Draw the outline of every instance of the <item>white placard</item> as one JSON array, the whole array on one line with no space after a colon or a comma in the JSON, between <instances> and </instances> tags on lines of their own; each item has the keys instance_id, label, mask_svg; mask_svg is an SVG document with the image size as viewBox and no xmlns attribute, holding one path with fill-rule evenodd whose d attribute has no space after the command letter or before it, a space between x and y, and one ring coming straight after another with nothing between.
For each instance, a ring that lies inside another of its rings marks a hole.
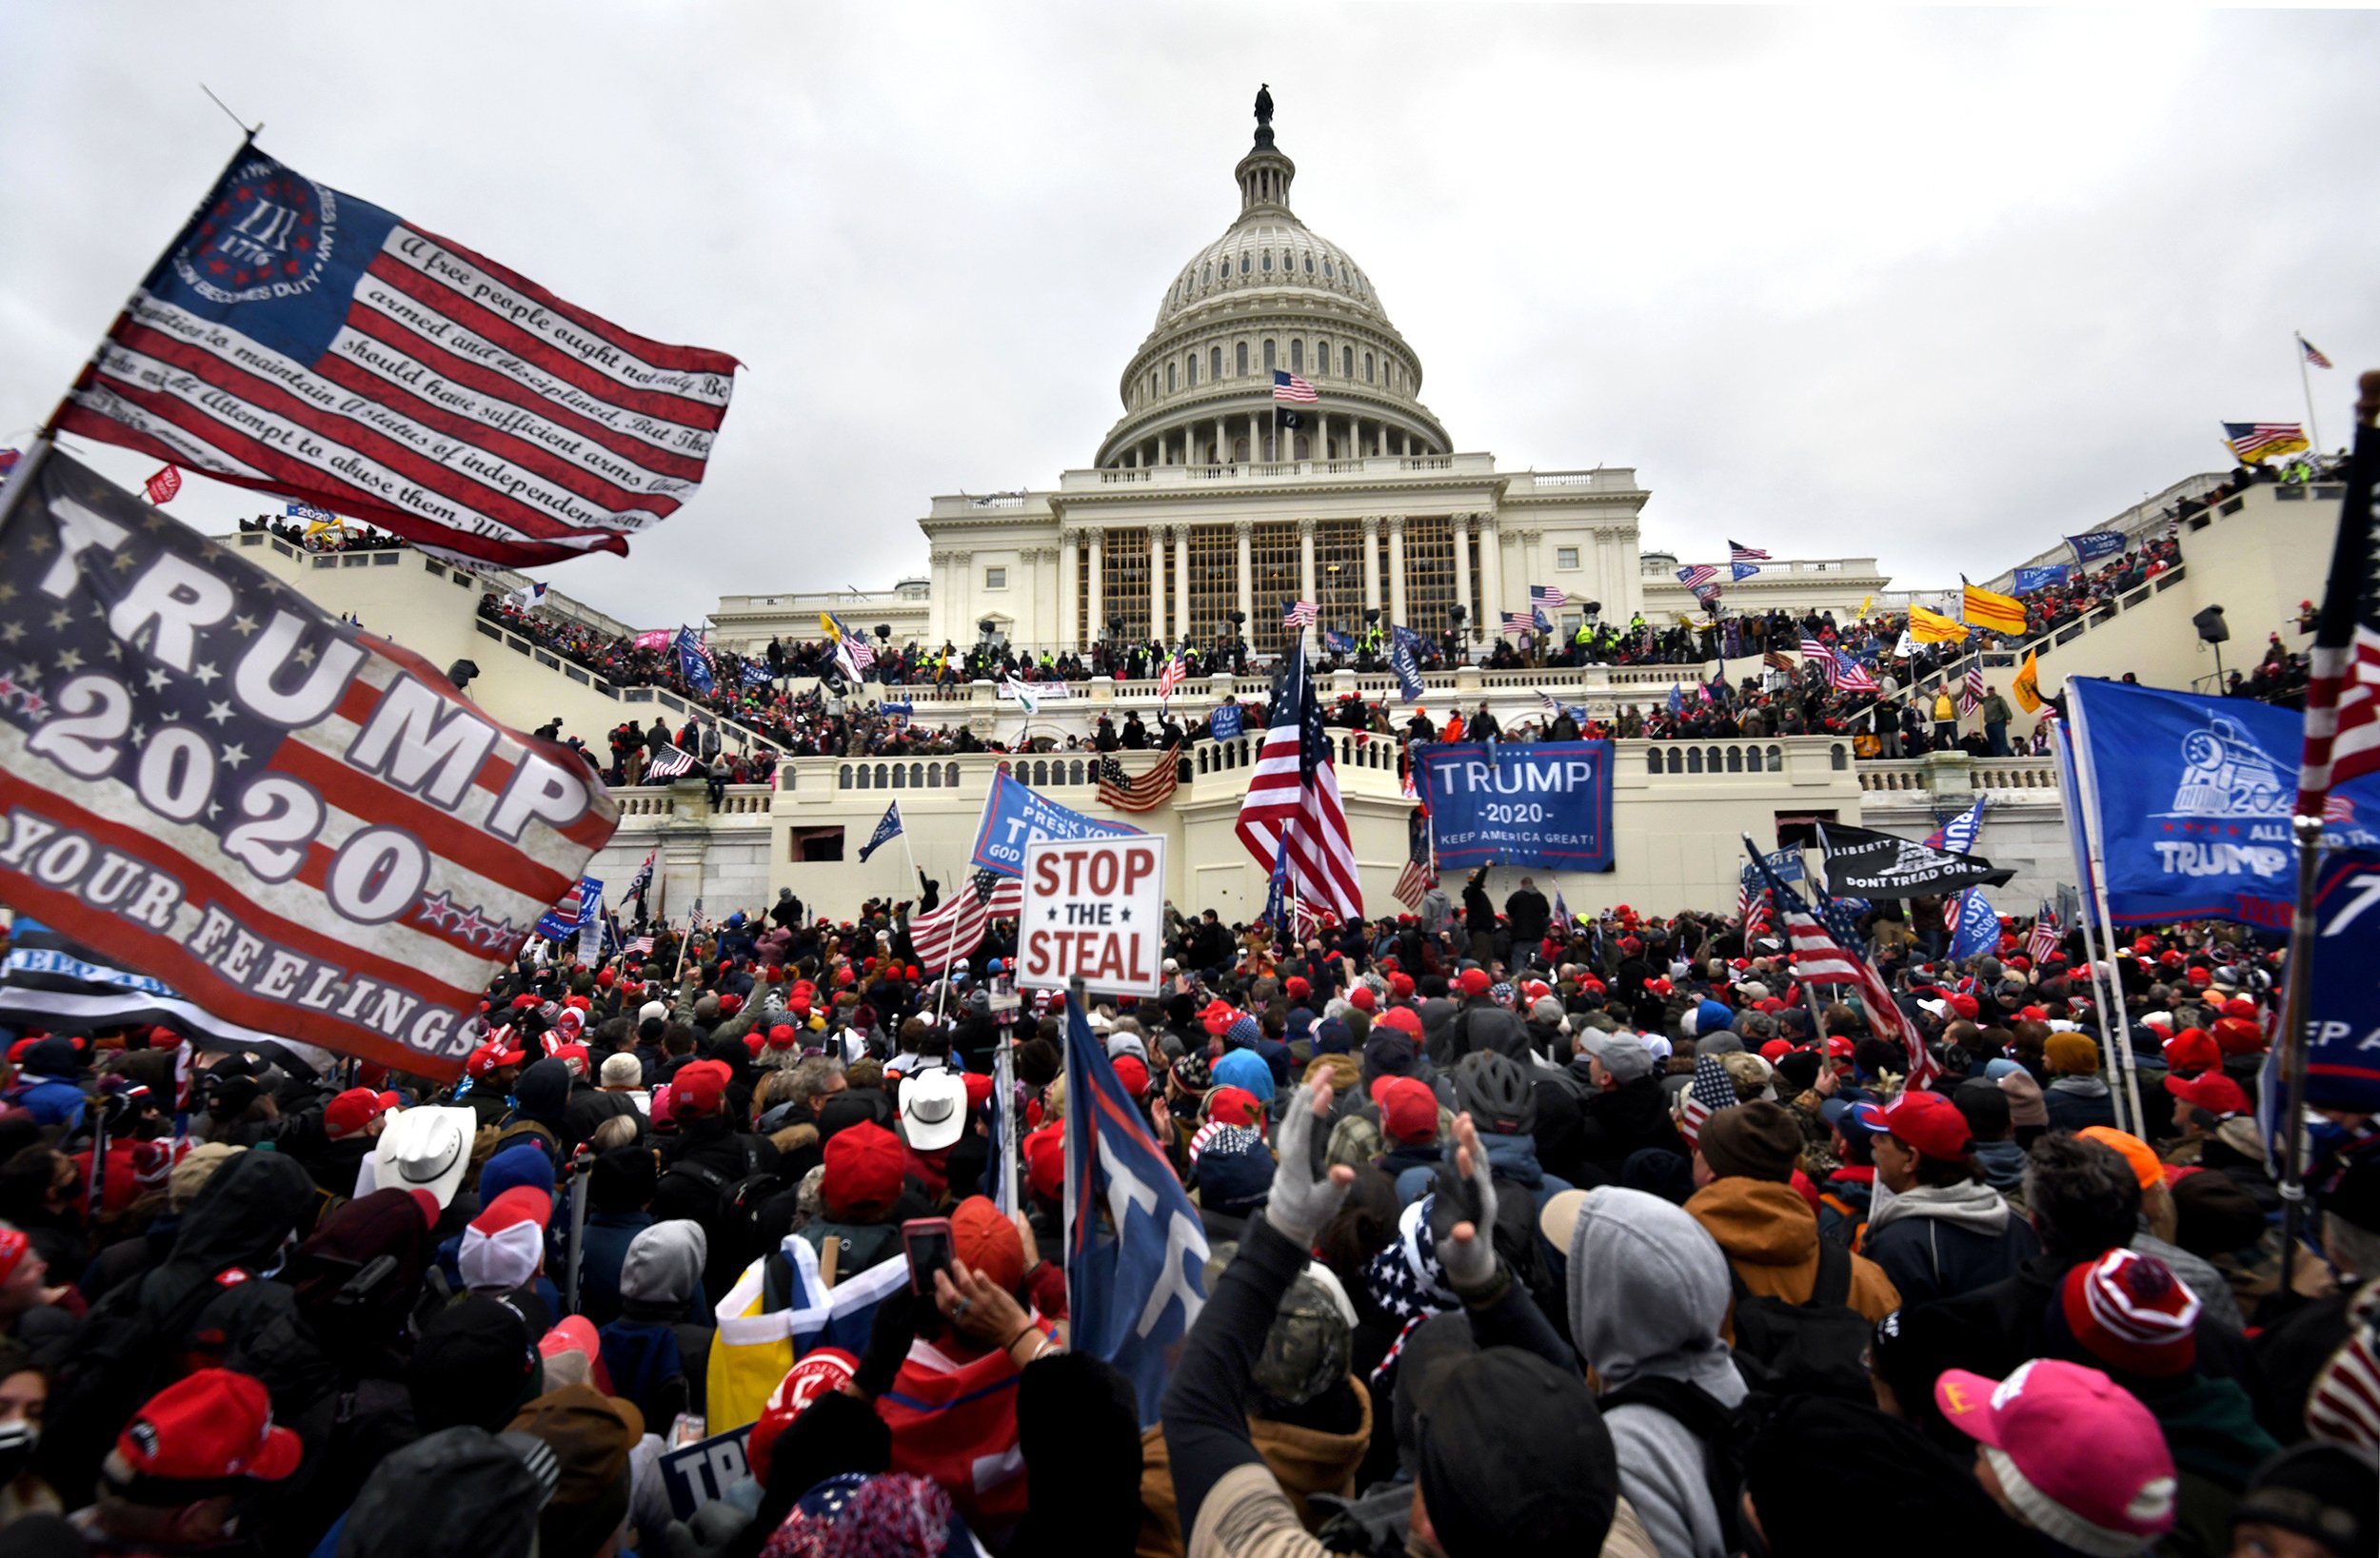
<instances>
[{"instance_id":1,"label":"white placard","mask_svg":"<svg viewBox=\"0 0 2380 1558\"><path fill-rule=\"evenodd\" d=\"M1026 988L1064 989L1072 976L1081 976L1090 994L1154 996L1160 994L1164 937L1165 839L1160 835L1135 835L1130 837L1034 840L1027 845L1023 864L1023 905L1016 963L1017 982Z\"/></svg>"}]
</instances>

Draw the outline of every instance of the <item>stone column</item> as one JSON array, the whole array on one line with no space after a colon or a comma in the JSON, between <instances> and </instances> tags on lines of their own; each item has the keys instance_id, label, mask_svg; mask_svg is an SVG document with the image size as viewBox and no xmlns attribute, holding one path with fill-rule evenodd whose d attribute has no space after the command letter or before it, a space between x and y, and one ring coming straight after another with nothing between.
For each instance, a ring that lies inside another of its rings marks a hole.
<instances>
[{"instance_id":1,"label":"stone column","mask_svg":"<svg viewBox=\"0 0 2380 1558\"><path fill-rule=\"evenodd\" d=\"M1362 567L1365 609L1378 611L1381 604L1378 538L1380 516L1367 515L1361 518L1363 543Z\"/></svg>"},{"instance_id":2,"label":"stone column","mask_svg":"<svg viewBox=\"0 0 2380 1558\"><path fill-rule=\"evenodd\" d=\"M1467 615L1474 612L1469 540L1471 514L1457 511L1449 516L1452 532L1458 602L1465 606ZM1466 634L1474 624L1466 622Z\"/></svg>"},{"instance_id":3,"label":"stone column","mask_svg":"<svg viewBox=\"0 0 2380 1558\"><path fill-rule=\"evenodd\" d=\"M1213 464L1223 467L1231 463L1227 437L1226 419L1219 414L1215 419L1214 431L1215 445Z\"/></svg>"},{"instance_id":4,"label":"stone column","mask_svg":"<svg viewBox=\"0 0 2380 1558\"><path fill-rule=\"evenodd\" d=\"M1252 558L1252 521L1240 520L1234 524L1237 549L1237 609L1252 623L1255 619ZM1243 635L1247 624L1242 623Z\"/></svg>"},{"instance_id":5,"label":"stone column","mask_svg":"<svg viewBox=\"0 0 2380 1558\"><path fill-rule=\"evenodd\" d=\"M1316 521L1311 518L1301 518L1297 522L1299 541L1299 599L1310 601L1317 600L1315 542Z\"/></svg>"},{"instance_id":6,"label":"stone column","mask_svg":"<svg viewBox=\"0 0 2380 1558\"><path fill-rule=\"evenodd\" d=\"M956 643L962 646L974 643L977 638L972 603L974 589L971 551L955 550L948 554L951 565L950 573L956 586L953 592L950 638Z\"/></svg>"},{"instance_id":7,"label":"stone column","mask_svg":"<svg viewBox=\"0 0 2380 1558\"><path fill-rule=\"evenodd\" d=\"M1191 617L1191 582L1189 568L1189 524L1180 524L1174 527L1175 549L1174 562L1176 580L1176 605L1173 623L1174 635L1178 640L1188 633Z\"/></svg>"},{"instance_id":8,"label":"stone column","mask_svg":"<svg viewBox=\"0 0 2380 1558\"><path fill-rule=\"evenodd\" d=\"M1506 606L1498 515L1490 511L1478 514L1480 539L1481 611L1483 631L1495 632L1500 625L1501 616Z\"/></svg>"},{"instance_id":9,"label":"stone column","mask_svg":"<svg viewBox=\"0 0 2380 1558\"><path fill-rule=\"evenodd\" d=\"M1413 626L1407 620L1407 591L1404 552L1405 515L1398 514L1387 516L1390 618L1392 623Z\"/></svg>"},{"instance_id":10,"label":"stone column","mask_svg":"<svg viewBox=\"0 0 2380 1558\"><path fill-rule=\"evenodd\" d=\"M1163 640L1166 636L1165 568L1165 526L1152 525L1149 530L1150 600L1149 604L1149 633L1154 639Z\"/></svg>"},{"instance_id":11,"label":"stone column","mask_svg":"<svg viewBox=\"0 0 2380 1558\"><path fill-rule=\"evenodd\" d=\"M1081 532L1072 526L1061 529L1061 543L1059 551L1057 631L1057 643L1052 647L1058 652L1080 647L1081 641L1078 613Z\"/></svg>"},{"instance_id":12,"label":"stone column","mask_svg":"<svg viewBox=\"0 0 2380 1558\"><path fill-rule=\"evenodd\" d=\"M1106 618L1103 600L1103 531L1095 527L1088 531L1089 551L1088 560L1088 608L1089 618L1084 636L1086 647L1099 641L1104 633Z\"/></svg>"}]
</instances>

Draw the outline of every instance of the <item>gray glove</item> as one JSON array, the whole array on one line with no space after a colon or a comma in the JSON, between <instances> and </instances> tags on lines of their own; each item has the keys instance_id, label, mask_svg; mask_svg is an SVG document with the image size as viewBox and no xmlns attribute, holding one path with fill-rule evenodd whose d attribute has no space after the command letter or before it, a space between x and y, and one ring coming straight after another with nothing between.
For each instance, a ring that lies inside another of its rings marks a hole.
<instances>
[{"instance_id":1,"label":"gray glove","mask_svg":"<svg viewBox=\"0 0 2380 1558\"><path fill-rule=\"evenodd\" d=\"M1474 1148L1471 1174L1462 1176L1457 1166L1457 1142L1451 1132L1444 1149L1444 1160L1437 1172L1430 1221L1437 1256L1446 1274L1448 1286L1458 1294L1473 1294L1490 1287L1497 1274L1493 1237L1497 1212L1497 1199L1484 1148ZM1455 1224L1467 1221L1474 1225L1475 1235L1466 1245L1451 1236Z\"/></svg>"},{"instance_id":2,"label":"gray glove","mask_svg":"<svg viewBox=\"0 0 2380 1558\"><path fill-rule=\"evenodd\" d=\"M1294 1091L1283 1110L1277 1138L1279 1160L1263 1216L1274 1228L1300 1249L1310 1250L1347 1194L1347 1187L1334 1183L1326 1173L1316 1174L1313 1137L1316 1122L1312 1110L1313 1087L1301 1085Z\"/></svg>"}]
</instances>

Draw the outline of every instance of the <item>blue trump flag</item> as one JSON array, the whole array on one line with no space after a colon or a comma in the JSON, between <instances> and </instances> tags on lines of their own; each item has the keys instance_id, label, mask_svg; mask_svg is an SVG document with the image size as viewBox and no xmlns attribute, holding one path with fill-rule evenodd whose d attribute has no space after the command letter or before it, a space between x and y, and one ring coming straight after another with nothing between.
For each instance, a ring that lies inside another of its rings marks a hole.
<instances>
[{"instance_id":1,"label":"blue trump flag","mask_svg":"<svg viewBox=\"0 0 2380 1558\"><path fill-rule=\"evenodd\" d=\"M2104 530L2065 537L2066 542L2073 551L2078 562L2085 565L2122 554L2125 549L2125 538L2120 532Z\"/></svg>"},{"instance_id":2,"label":"blue trump flag","mask_svg":"<svg viewBox=\"0 0 2380 1558\"><path fill-rule=\"evenodd\" d=\"M1209 1250L1199 1214L1092 1033L1080 1002L1068 997L1064 1238L1072 1348L1106 1361L1134 1383L1142 1427L1155 1423L1171 1365L1205 1300L1203 1268Z\"/></svg>"},{"instance_id":3,"label":"blue trump flag","mask_svg":"<svg viewBox=\"0 0 2380 1558\"><path fill-rule=\"evenodd\" d=\"M1418 660L1419 636L1415 630L1399 625L1392 627L1390 661L1392 670L1398 680L1400 700L1407 702L1418 701L1423 695L1424 688Z\"/></svg>"},{"instance_id":4,"label":"blue trump flag","mask_svg":"<svg viewBox=\"0 0 2380 1558\"><path fill-rule=\"evenodd\" d=\"M982 819L972 856L973 863L998 875L1021 878L1025 844L1035 839L1074 839L1139 835L1142 830L1092 818L1051 801L1008 773L997 773Z\"/></svg>"},{"instance_id":5,"label":"blue trump flag","mask_svg":"<svg viewBox=\"0 0 2380 1558\"><path fill-rule=\"evenodd\" d=\"M1323 644L1327 652L1334 654L1351 654L1355 648L1355 641L1352 635L1340 630L1325 629L1322 634Z\"/></svg>"},{"instance_id":6,"label":"blue trump flag","mask_svg":"<svg viewBox=\"0 0 2380 1558\"><path fill-rule=\"evenodd\" d=\"M603 884L599 878L585 877L565 897L541 916L534 928L536 935L558 940L579 932L591 922L601 899Z\"/></svg>"},{"instance_id":7,"label":"blue trump flag","mask_svg":"<svg viewBox=\"0 0 2380 1558\"><path fill-rule=\"evenodd\" d=\"M1969 889L1958 895L1957 917L1948 955L1953 962L1988 955L1997 947L2000 932L1998 917L1986 900L1980 889Z\"/></svg>"},{"instance_id":8,"label":"blue trump flag","mask_svg":"<svg viewBox=\"0 0 2380 1558\"><path fill-rule=\"evenodd\" d=\"M1614 868L1612 741L1611 740L1438 743L1417 749L1418 786L1425 798L1437 858L1441 869L1465 869L1485 863L1577 871L1606 871Z\"/></svg>"},{"instance_id":9,"label":"blue trump flag","mask_svg":"<svg viewBox=\"0 0 2380 1558\"><path fill-rule=\"evenodd\" d=\"M2063 582L2070 571L2070 564L2058 563L2035 567L2019 567L2014 572L2013 588L2015 594L2022 595Z\"/></svg>"},{"instance_id":10,"label":"blue trump flag","mask_svg":"<svg viewBox=\"0 0 2380 1558\"><path fill-rule=\"evenodd\" d=\"M1236 738L1243 733L1244 712L1242 706L1236 701L1219 705L1209 719L1210 736L1218 740Z\"/></svg>"},{"instance_id":11,"label":"blue trump flag","mask_svg":"<svg viewBox=\"0 0 2380 1558\"><path fill-rule=\"evenodd\" d=\"M897 802L892 802L868 841L858 853L858 862L864 864L876 850L902 834L903 829Z\"/></svg>"},{"instance_id":12,"label":"blue trump flag","mask_svg":"<svg viewBox=\"0 0 2380 1558\"><path fill-rule=\"evenodd\" d=\"M2380 1112L2380 849L2346 849L2325 856L2315 892L2315 926L2304 1025L2307 1052L2307 1102L2311 1107L2363 1114Z\"/></svg>"},{"instance_id":13,"label":"blue trump flag","mask_svg":"<svg viewBox=\"0 0 2380 1558\"><path fill-rule=\"evenodd\" d=\"M2104 866L2102 888L2112 920L2118 924L2159 924L2188 918L2222 918L2286 933L2293 907L2296 850L2291 827L2303 739L2303 715L2251 700L2141 687L2098 679L2071 678L2067 684L2083 841ZM2333 788L2326 807L2324 840L2330 848L2380 848L2380 773Z\"/></svg>"},{"instance_id":14,"label":"blue trump flag","mask_svg":"<svg viewBox=\"0 0 2380 1558\"><path fill-rule=\"evenodd\" d=\"M674 642L680 670L689 686L707 697L715 691L716 682L708 652L690 627L683 625Z\"/></svg>"}]
</instances>

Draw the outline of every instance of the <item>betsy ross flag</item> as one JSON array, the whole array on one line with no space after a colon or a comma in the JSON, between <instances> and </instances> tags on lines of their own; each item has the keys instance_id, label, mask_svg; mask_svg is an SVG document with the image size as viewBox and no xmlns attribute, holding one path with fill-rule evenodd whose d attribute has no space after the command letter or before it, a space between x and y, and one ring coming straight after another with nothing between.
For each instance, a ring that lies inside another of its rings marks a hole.
<instances>
[{"instance_id":1,"label":"betsy ross flag","mask_svg":"<svg viewBox=\"0 0 2380 1558\"><path fill-rule=\"evenodd\" d=\"M2295 424L2238 423L2223 423L2225 443L2244 464L2253 464L2288 454L2303 451L2310 447L2303 426Z\"/></svg>"},{"instance_id":2,"label":"betsy ross flag","mask_svg":"<svg viewBox=\"0 0 2380 1558\"><path fill-rule=\"evenodd\" d=\"M1179 745L1168 746L1140 776L1128 777L1117 754L1103 755L1099 763L1097 794L1100 802L1128 812L1147 812L1162 804L1176 793L1179 778Z\"/></svg>"},{"instance_id":3,"label":"betsy ross flag","mask_svg":"<svg viewBox=\"0 0 2380 1558\"><path fill-rule=\"evenodd\" d=\"M1187 677L1186 663L1182 655L1179 653L1170 658L1160 672L1158 681L1158 690L1161 709L1169 700L1172 692Z\"/></svg>"},{"instance_id":4,"label":"betsy ross flag","mask_svg":"<svg viewBox=\"0 0 2380 1558\"><path fill-rule=\"evenodd\" d=\"M2318 367L2329 369L2334 366L2333 363L2304 337L2302 333L2295 336L2305 362Z\"/></svg>"},{"instance_id":5,"label":"betsy ross flag","mask_svg":"<svg viewBox=\"0 0 2380 1558\"><path fill-rule=\"evenodd\" d=\"M1273 398L1279 402L1314 403L1319 398L1313 385L1301 377L1283 371L1276 371L1273 376Z\"/></svg>"},{"instance_id":6,"label":"betsy ross flag","mask_svg":"<svg viewBox=\"0 0 2380 1558\"><path fill-rule=\"evenodd\" d=\"M509 567L557 562L593 551L628 552L625 537L673 515L697 490L732 392L735 360L723 353L653 342L564 301L496 263L288 168L245 145L129 302L71 390L55 429L130 447L233 483L314 503L375 524L415 543Z\"/></svg>"},{"instance_id":7,"label":"betsy ross flag","mask_svg":"<svg viewBox=\"0 0 2380 1558\"><path fill-rule=\"evenodd\" d=\"M2357 422L2328 582L2309 657L2310 675L2305 696L2304 743L2297 805L2299 815L2321 818L2330 789L2380 768L2380 702L2375 702L2375 688L2380 686L2380 582L2374 581L2380 556L2374 531L2380 528L2380 506L2375 506L2375 476L2380 476L2380 432L2372 425L2372 392L2380 386L2369 374L2364 381L2366 396L2357 405Z\"/></svg>"},{"instance_id":8,"label":"betsy ross flag","mask_svg":"<svg viewBox=\"0 0 2380 1558\"><path fill-rule=\"evenodd\" d=\"M1716 1055L1698 1055L1691 1083L1681 1100L1676 1122L1680 1134L1690 1148L1697 1144L1700 1128L1715 1113L1738 1106L1741 1101L1720 1057Z\"/></svg>"},{"instance_id":9,"label":"betsy ross flag","mask_svg":"<svg viewBox=\"0 0 2380 1558\"><path fill-rule=\"evenodd\" d=\"M1319 621L1319 607L1315 602L1297 600L1284 602L1283 619L1283 629L1293 629L1313 625Z\"/></svg>"},{"instance_id":10,"label":"betsy ross flag","mask_svg":"<svg viewBox=\"0 0 2380 1558\"><path fill-rule=\"evenodd\" d=\"M1732 539L1728 542L1731 562L1741 563L1765 562L1773 560L1772 554L1766 550L1748 546Z\"/></svg>"},{"instance_id":11,"label":"betsy ross flag","mask_svg":"<svg viewBox=\"0 0 2380 1558\"><path fill-rule=\"evenodd\" d=\"M941 974L971 956L996 918L1013 918L1021 913L1021 878L999 876L989 870L978 870L944 904L909 921L907 930L918 965L931 973Z\"/></svg>"},{"instance_id":12,"label":"betsy ross flag","mask_svg":"<svg viewBox=\"0 0 2380 1558\"><path fill-rule=\"evenodd\" d=\"M1268 870L1284 856L1288 884L1301 904L1330 909L1349 922L1362 917L1362 899L1349 829L1331 756L1331 747L1301 644L1291 644L1272 700L1273 715L1237 818L1237 833L1254 859Z\"/></svg>"},{"instance_id":13,"label":"betsy ross flag","mask_svg":"<svg viewBox=\"0 0 2380 1558\"><path fill-rule=\"evenodd\" d=\"M1924 1088L1941 1070L1872 964L1849 945L1839 929L1829 929L1794 888L1773 870L1747 837L1744 842L1758 869L1782 921L1790 950L1794 976L1806 984L1851 984L1857 992L1868 1026L1874 1035L1902 1043L1911 1059L1907 1086Z\"/></svg>"}]
</instances>

